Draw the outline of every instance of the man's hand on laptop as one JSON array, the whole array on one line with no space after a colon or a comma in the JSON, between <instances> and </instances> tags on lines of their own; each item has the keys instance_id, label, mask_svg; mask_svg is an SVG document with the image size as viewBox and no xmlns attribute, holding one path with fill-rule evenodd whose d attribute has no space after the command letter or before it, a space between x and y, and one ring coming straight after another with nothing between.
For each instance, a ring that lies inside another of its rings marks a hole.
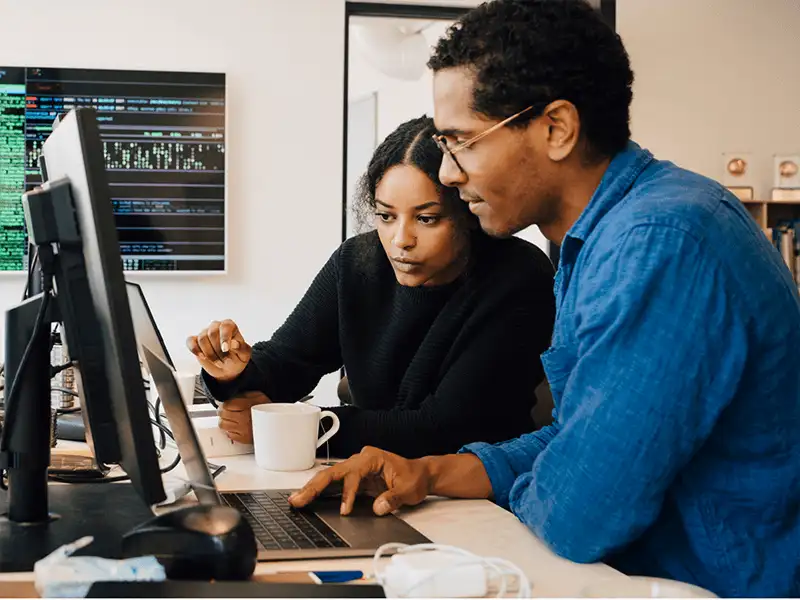
<instances>
[{"instance_id":1,"label":"man's hand on laptop","mask_svg":"<svg viewBox=\"0 0 800 600\"><path fill-rule=\"evenodd\" d=\"M250 360L252 353L252 348L244 339L235 322L229 319L221 321L214 321L195 336L190 336L187 340L187 347L195 356L205 371L212 377L221 382L227 382L236 379L244 370Z\"/></svg>"},{"instance_id":2,"label":"man's hand on laptop","mask_svg":"<svg viewBox=\"0 0 800 600\"><path fill-rule=\"evenodd\" d=\"M429 494L457 498L487 499L492 496L491 483L482 462L475 455L469 454L430 456L412 460L372 447L365 447L360 453L336 465L318 473L301 489L290 496L289 501L296 508L304 507L322 494L326 487L337 481L343 481L341 515L351 513L356 494L360 492L377 497L373 504L374 513L379 516L388 514L403 506L420 504Z\"/></svg>"},{"instance_id":3,"label":"man's hand on laptop","mask_svg":"<svg viewBox=\"0 0 800 600\"><path fill-rule=\"evenodd\" d=\"M346 515L351 512L357 491L376 496L373 506L374 513L380 516L388 514L405 505L416 505L423 501L428 494L430 477L423 461L406 459L394 454L373 447L365 447L359 454L319 473L304 487L290 496L289 501L296 509L305 506L321 494L325 488L335 481L343 481L341 514Z\"/></svg>"},{"instance_id":4,"label":"man's hand on laptop","mask_svg":"<svg viewBox=\"0 0 800 600\"><path fill-rule=\"evenodd\" d=\"M258 404L271 403L270 398L260 391L249 391L225 401L218 410L219 418L219 428L223 430L230 439L236 442L247 444L253 444L253 437L251 407Z\"/></svg>"}]
</instances>

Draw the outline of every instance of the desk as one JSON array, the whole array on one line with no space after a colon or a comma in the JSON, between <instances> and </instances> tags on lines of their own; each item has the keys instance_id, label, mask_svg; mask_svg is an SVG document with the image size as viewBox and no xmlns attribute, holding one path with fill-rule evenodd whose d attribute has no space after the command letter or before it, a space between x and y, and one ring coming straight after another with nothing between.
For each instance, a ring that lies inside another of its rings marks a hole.
<instances>
[{"instance_id":1,"label":"desk","mask_svg":"<svg viewBox=\"0 0 800 600\"><path fill-rule=\"evenodd\" d=\"M531 580L533 596L541 597L578 596L586 585L604 579L626 576L603 564L580 565L557 557L510 513L485 500L455 500L431 498L420 506L401 510L396 514L435 542L461 547L480 555L506 558L521 568ZM211 459L215 464L225 464L228 468L216 479L220 491L240 491L260 489L292 489L300 487L317 471L324 467L319 464L309 471L286 473L265 471L256 466L253 455L243 455ZM356 558L258 563L255 575L266 575L277 572L342 569L355 569L372 573L372 559ZM33 573L0 574L0 596L30 595ZM165 485L183 475L179 466L174 472L165 476Z\"/></svg>"}]
</instances>

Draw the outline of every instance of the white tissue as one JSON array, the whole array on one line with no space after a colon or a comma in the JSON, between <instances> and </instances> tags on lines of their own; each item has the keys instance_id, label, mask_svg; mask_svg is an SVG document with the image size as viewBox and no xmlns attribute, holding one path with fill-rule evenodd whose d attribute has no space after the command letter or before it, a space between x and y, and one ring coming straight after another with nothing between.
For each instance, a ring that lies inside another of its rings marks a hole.
<instances>
[{"instance_id":1,"label":"white tissue","mask_svg":"<svg viewBox=\"0 0 800 600\"><path fill-rule=\"evenodd\" d=\"M122 560L115 560L89 556L71 557L74 552L91 544L93 539L90 535L71 543L60 547L44 558L36 562L34 566L35 587L41 597L57 597L72 598L85 597L93 583L99 581L162 581L167 578L163 567L154 556L148 556Z\"/></svg>"}]
</instances>

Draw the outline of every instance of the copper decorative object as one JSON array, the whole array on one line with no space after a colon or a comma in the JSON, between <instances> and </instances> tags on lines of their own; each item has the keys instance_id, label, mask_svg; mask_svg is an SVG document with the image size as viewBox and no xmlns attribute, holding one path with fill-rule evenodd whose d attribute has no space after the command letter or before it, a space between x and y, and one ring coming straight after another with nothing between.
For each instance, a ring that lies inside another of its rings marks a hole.
<instances>
[{"instance_id":1,"label":"copper decorative object","mask_svg":"<svg viewBox=\"0 0 800 600\"><path fill-rule=\"evenodd\" d=\"M739 158L734 158L729 161L727 165L727 169L730 174L734 176L739 176L743 175L746 171L747 166L747 162L743 159Z\"/></svg>"}]
</instances>

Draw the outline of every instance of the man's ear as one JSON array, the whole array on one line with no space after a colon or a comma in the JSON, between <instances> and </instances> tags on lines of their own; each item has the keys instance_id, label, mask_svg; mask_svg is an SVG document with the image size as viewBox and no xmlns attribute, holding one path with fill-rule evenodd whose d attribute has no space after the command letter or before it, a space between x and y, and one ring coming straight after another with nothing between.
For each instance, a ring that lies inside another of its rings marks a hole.
<instances>
[{"instance_id":1,"label":"man's ear","mask_svg":"<svg viewBox=\"0 0 800 600\"><path fill-rule=\"evenodd\" d=\"M565 160L573 151L578 144L580 133L580 118L577 108L571 102L563 100L556 100L548 105L542 113L542 125L547 128L546 146L548 155L551 160L557 162Z\"/></svg>"}]
</instances>

